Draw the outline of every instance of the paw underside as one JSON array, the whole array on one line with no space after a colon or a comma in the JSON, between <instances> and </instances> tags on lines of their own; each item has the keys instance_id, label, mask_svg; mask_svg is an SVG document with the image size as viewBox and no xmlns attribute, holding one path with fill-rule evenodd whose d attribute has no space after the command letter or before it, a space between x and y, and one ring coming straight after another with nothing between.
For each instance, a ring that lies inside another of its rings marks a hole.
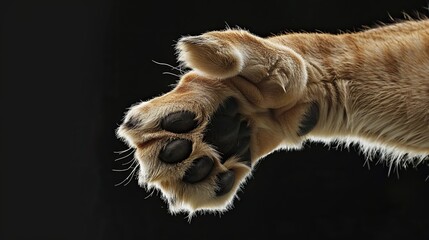
<instances>
[{"instance_id":1,"label":"paw underside","mask_svg":"<svg viewBox=\"0 0 429 240\"><path fill-rule=\"evenodd\" d=\"M168 179L164 179L171 176L162 176L163 180L157 183L143 182L143 184L151 185L159 189L168 203L171 212L179 212L183 211L191 213L200 210L224 210L232 201L238 188L250 172L251 166L251 151L250 147L251 131L248 121L238 112L239 105L236 99L231 97L222 102L206 123L197 121L196 114L189 110L175 111L168 114L159 120L159 131L172 133L175 137L159 143L164 145L158 148L156 161L157 171L161 172L166 169L174 169L175 173ZM194 142L189 138L189 134L194 134L199 131L201 125L205 125L200 142ZM208 154L194 153L203 144L207 144L216 154ZM139 128L139 124L131 118L123 124L124 128L131 130ZM186 170L182 167L186 165Z\"/></svg>"},{"instance_id":2,"label":"paw underside","mask_svg":"<svg viewBox=\"0 0 429 240\"><path fill-rule=\"evenodd\" d=\"M300 74L301 64L297 55L282 48L275 52L268 43L241 32L214 33L197 38L186 38L177 45L181 51L179 58L191 68L199 71L184 76L177 87L170 93L133 107L127 115L126 120L118 130L119 136L125 139L132 146L136 148L136 157L140 164L139 184L150 189L159 189L164 199L168 202L170 212L187 212L191 213L201 210L223 211L229 208L238 190L250 174L254 163L283 143L283 136L290 137L292 143L300 142L300 137L309 133L319 121L319 107L316 102L299 105L308 109L299 108L292 111L293 125L283 129L275 117L276 109L295 102L285 96L284 81L289 80L299 81L306 74ZM281 51L283 58L273 58L282 60L282 71L276 71L264 68L272 63L264 55L276 54ZM252 59L243 53L243 48L251 51ZM280 74L292 66L294 70L289 74ZM276 101L276 95L286 103ZM243 39L252 45L241 44ZM222 39L234 39L237 41L223 41ZM199 73L206 73L200 80ZM205 90L213 95L205 95ZM264 67L255 69L254 65ZM266 43L271 47L265 49ZM297 98L300 94L290 96ZM260 47L255 48L252 43ZM299 84L292 85L299 88ZM261 60L255 64L256 59ZM285 114L283 110L278 113Z\"/></svg>"},{"instance_id":3,"label":"paw underside","mask_svg":"<svg viewBox=\"0 0 429 240\"><path fill-rule=\"evenodd\" d=\"M164 198L168 202L170 213L187 212L192 214L199 210L218 211L224 211L230 207L237 191L251 173L252 163L257 160L252 158L251 144L252 130L249 121L239 111L239 103L235 98L229 97L218 106L216 111L206 120L197 120L196 114L190 110L184 110L174 111L162 117L158 122L157 131L170 136L163 141L157 141L158 146L153 154L148 153L143 156L137 156L141 166L140 175L148 175L144 172L158 173L159 176L143 180L139 179L140 184L160 190ZM315 102L308 109L299 128L298 135L305 134L311 130L317 122L319 109ZM133 118L129 118L122 126L126 130L137 131L141 128L140 122ZM201 152L201 145L209 145L209 149ZM188 136L196 134L200 137L196 139ZM147 164L149 160L156 163ZM150 156L148 160L145 155Z\"/></svg>"},{"instance_id":4,"label":"paw underside","mask_svg":"<svg viewBox=\"0 0 429 240\"><path fill-rule=\"evenodd\" d=\"M205 131L203 140L212 146L217 150L220 156L220 163L226 163L224 162L233 156L238 157L240 162L250 167L251 163L249 144L250 142L250 128L247 123L238 112L238 102L233 98L229 98L219 107L212 117ZM178 138L170 141L163 147L159 154L159 160L167 164L176 164L182 162L191 155L193 143L190 140ZM186 133L191 131L197 127L198 123L195 119L195 114L188 111L179 111L167 115L161 122L161 129L175 133ZM214 166L214 160L208 156L203 156L194 160L192 166L186 170L182 180L186 183L193 184L203 181L211 173ZM232 189L235 179L235 173L231 170L217 173L217 187L215 190L216 195L219 196L226 194Z\"/></svg>"}]
</instances>

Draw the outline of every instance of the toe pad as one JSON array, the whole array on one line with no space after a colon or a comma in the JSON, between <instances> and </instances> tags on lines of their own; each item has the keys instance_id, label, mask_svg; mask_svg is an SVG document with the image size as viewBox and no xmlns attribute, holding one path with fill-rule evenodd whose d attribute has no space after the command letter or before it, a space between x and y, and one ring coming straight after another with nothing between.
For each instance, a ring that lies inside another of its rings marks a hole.
<instances>
[{"instance_id":1,"label":"toe pad","mask_svg":"<svg viewBox=\"0 0 429 240\"><path fill-rule=\"evenodd\" d=\"M212 169L214 165L214 163L212 159L206 156L203 157L198 159L194 161L192 166L187 170L183 179L186 182L190 183L194 183L199 182L208 176Z\"/></svg>"},{"instance_id":2,"label":"toe pad","mask_svg":"<svg viewBox=\"0 0 429 240\"><path fill-rule=\"evenodd\" d=\"M185 133L189 132L197 127L198 123L196 119L194 118L196 117L194 113L187 111L178 111L180 112L175 112L168 115L161 121L161 128L167 131L175 133Z\"/></svg>"},{"instance_id":3,"label":"toe pad","mask_svg":"<svg viewBox=\"0 0 429 240\"><path fill-rule=\"evenodd\" d=\"M159 159L164 162L167 163L177 163L182 161L189 157L192 151L192 143L190 140L184 139L176 139L167 143L164 148L160 151L159 155Z\"/></svg>"},{"instance_id":4,"label":"toe pad","mask_svg":"<svg viewBox=\"0 0 429 240\"><path fill-rule=\"evenodd\" d=\"M225 172L220 173L217 175L218 181L217 180L218 188L216 191L216 195L218 196L221 196L229 192L232 188L234 184L235 178L235 173L232 171L227 171Z\"/></svg>"}]
</instances>

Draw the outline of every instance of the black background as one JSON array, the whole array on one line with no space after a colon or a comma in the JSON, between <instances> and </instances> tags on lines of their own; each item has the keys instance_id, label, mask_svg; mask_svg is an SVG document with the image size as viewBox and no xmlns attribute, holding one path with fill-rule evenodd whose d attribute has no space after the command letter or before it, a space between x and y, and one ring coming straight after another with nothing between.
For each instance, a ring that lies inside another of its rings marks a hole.
<instances>
[{"instance_id":1,"label":"black background","mask_svg":"<svg viewBox=\"0 0 429 240\"><path fill-rule=\"evenodd\" d=\"M120 155L114 151L126 150L126 146L116 138L114 132L128 107L138 101L145 100L169 91L178 78L162 72L179 73L175 70L152 61L177 65L173 44L183 35L190 35L237 26L244 28L262 37L287 31L319 31L335 33L360 29L362 25L372 26L378 22L390 22L389 17L402 18L402 12L412 14L417 11L427 15L427 2L422 0L346 1L341 0L259 1L111 1L23 1L2 2L0 6L0 59L1 148L0 155L0 240L27 239L116 239L246 239L251 237L277 239L429 239L429 210L428 167L424 165L389 172L389 166L376 160L365 165L365 159L355 148L338 150L319 144L309 144L301 151L273 153L261 162L230 211L219 215L208 214L195 216L189 224L185 214L170 215L165 204L156 193L152 195L138 186L135 179L127 185L113 186L125 178L129 172L112 172L112 168L118 168L130 158L114 162Z\"/></svg>"}]
</instances>

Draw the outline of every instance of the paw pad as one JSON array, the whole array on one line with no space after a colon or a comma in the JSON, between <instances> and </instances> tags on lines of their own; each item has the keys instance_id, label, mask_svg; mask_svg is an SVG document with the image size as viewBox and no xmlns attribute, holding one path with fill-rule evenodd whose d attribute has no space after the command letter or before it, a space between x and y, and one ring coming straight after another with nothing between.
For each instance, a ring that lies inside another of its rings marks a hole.
<instances>
[{"instance_id":1,"label":"paw pad","mask_svg":"<svg viewBox=\"0 0 429 240\"><path fill-rule=\"evenodd\" d=\"M161 124L161 128L167 131L175 133L185 133L189 132L197 127L198 123L196 119L194 118L196 117L194 113L187 111L182 111L178 112L175 112L170 114L163 119L162 118Z\"/></svg>"},{"instance_id":2,"label":"paw pad","mask_svg":"<svg viewBox=\"0 0 429 240\"><path fill-rule=\"evenodd\" d=\"M145 121L140 121L144 116L130 115L123 124L123 130L136 140L134 142L140 150L138 154L140 164L144 167L141 173L142 178L141 182L161 189L174 212L180 210L201 209L208 207L214 210L213 205L223 209L233 198L233 193L251 168L251 154L250 150L251 130L247 119L239 113L239 102L233 98L227 98L216 110L210 117L202 117L200 121L197 113L191 110L175 111L168 114L159 120L157 125L147 130L144 125ZM144 142L140 142L144 133L149 135L143 137ZM155 154L155 159L148 159ZM157 161L155 165L151 160ZM156 167L162 169L149 169ZM163 168L169 169L166 172Z\"/></svg>"},{"instance_id":3,"label":"paw pad","mask_svg":"<svg viewBox=\"0 0 429 240\"><path fill-rule=\"evenodd\" d=\"M159 154L159 159L164 162L167 163L177 163L182 161L188 158L190 155L192 151L192 143L190 140L184 139L175 139L166 144Z\"/></svg>"},{"instance_id":4,"label":"paw pad","mask_svg":"<svg viewBox=\"0 0 429 240\"><path fill-rule=\"evenodd\" d=\"M227 193L232 189L235 179L235 175L233 171L228 171L220 173L217 176L217 181L218 189L216 190L216 194L217 196L221 196Z\"/></svg>"},{"instance_id":5,"label":"paw pad","mask_svg":"<svg viewBox=\"0 0 429 240\"><path fill-rule=\"evenodd\" d=\"M307 134L315 127L318 122L320 113L319 112L319 106L317 102L313 102L315 103L312 103L304 116L304 118L301 123L300 125L301 125L298 132L298 136L302 136Z\"/></svg>"},{"instance_id":6,"label":"paw pad","mask_svg":"<svg viewBox=\"0 0 429 240\"><path fill-rule=\"evenodd\" d=\"M238 113L238 102L233 98L228 98L218 109L212 117L204 137L204 141L213 145L220 153L222 158L220 162L224 163L229 158L234 155L237 155L246 165L250 166L250 152L249 148L250 140L250 128L246 120L243 120L241 114Z\"/></svg>"},{"instance_id":7,"label":"paw pad","mask_svg":"<svg viewBox=\"0 0 429 240\"><path fill-rule=\"evenodd\" d=\"M239 106L237 101L233 98L228 98L218 108L212 116L204 134L203 141L213 146L220 154L222 164L232 156L237 156L241 162L250 167L251 166L250 157L250 128L246 120L243 120L241 115L238 111ZM162 119L160 125L162 129L174 133L188 133L198 126L195 113L188 111L178 111L170 114ZM179 163L190 157L192 153L192 141L180 138L169 141L161 150L159 154L159 158L162 162L170 164ZM203 156L194 160L191 166L186 171L182 180L187 183L195 183L200 182L209 176L214 167L214 160L207 156ZM234 184L235 178L235 173L231 170L220 173L216 176L218 187L215 191L217 196L223 195L231 190Z\"/></svg>"},{"instance_id":8,"label":"paw pad","mask_svg":"<svg viewBox=\"0 0 429 240\"><path fill-rule=\"evenodd\" d=\"M211 171L214 165L214 163L212 159L206 156L201 158L194 160L192 167L191 167L187 170L183 179L183 181L190 183L195 183L200 181L207 177Z\"/></svg>"}]
</instances>

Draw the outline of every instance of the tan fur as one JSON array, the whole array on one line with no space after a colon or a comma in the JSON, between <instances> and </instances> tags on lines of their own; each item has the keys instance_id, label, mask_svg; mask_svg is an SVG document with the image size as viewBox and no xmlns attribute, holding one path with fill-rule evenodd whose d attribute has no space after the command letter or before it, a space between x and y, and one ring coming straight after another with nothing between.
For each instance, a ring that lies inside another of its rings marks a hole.
<instances>
[{"instance_id":1,"label":"tan fur","mask_svg":"<svg viewBox=\"0 0 429 240\"><path fill-rule=\"evenodd\" d=\"M359 143L368 155L375 152L390 159L392 163L405 166L408 161L424 161L429 153L429 20L408 21L358 32L334 35L315 33L284 34L263 39L245 30L212 31L199 36L184 37L178 43L179 60L192 70L184 75L171 92L132 107L125 118L124 123L131 118L138 119L141 125L132 131L122 126L118 129L118 136L136 149L136 156L140 164L139 182L143 186L159 189L170 205L171 212L187 211L191 214L198 210L224 210L230 207L236 192L251 173L252 169L240 163L233 157L224 164L216 161L214 170L206 181L192 185L181 182L184 173L199 156L208 155L218 160L219 157L212 147L202 141L203 134L211 115L227 97L233 96L239 100L241 114L250 121L252 131L251 142L252 166L273 151L281 149L300 149L304 141L323 141L329 143ZM177 165L165 165L156 158L165 141L178 135L158 129L159 121L169 113L179 110L188 110L196 113L200 126L191 132L179 136L193 140L193 151L190 157ZM233 190L222 197L215 197L216 174L227 169L233 170L237 175ZM302 137L297 134L302 120L312 102L318 102L320 109L320 118L314 129Z\"/></svg>"}]
</instances>

